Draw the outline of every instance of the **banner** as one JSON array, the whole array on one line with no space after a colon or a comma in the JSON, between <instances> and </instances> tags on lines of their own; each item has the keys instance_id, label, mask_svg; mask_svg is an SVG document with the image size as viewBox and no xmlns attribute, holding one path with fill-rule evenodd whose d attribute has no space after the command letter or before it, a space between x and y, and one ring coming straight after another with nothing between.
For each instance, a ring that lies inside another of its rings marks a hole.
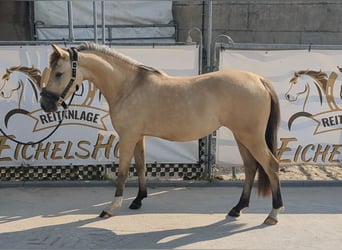
<instances>
[{"instance_id":1,"label":"banner","mask_svg":"<svg viewBox=\"0 0 342 250\"><path fill-rule=\"evenodd\" d=\"M108 104L93 83L85 81L76 94L72 103L67 110L60 109L53 113L45 113L40 107L39 101L40 95L39 84L42 70L48 66L49 55L52 51L49 46L41 46L9 47L0 47L0 72L1 76L0 89L0 127L6 135L14 139L25 142L35 142L49 135L58 124L60 119L64 117L60 127L47 139L37 144L31 145L23 145L15 143L0 133L0 166L39 165L77 165L119 163L114 153L117 148L119 139L111 124L108 112ZM171 75L198 75L198 48L194 46L169 46L147 47L115 47L116 50L145 64L163 70ZM177 143L149 137L146 141L146 155L148 163L198 163L198 141Z\"/></svg>"},{"instance_id":2,"label":"banner","mask_svg":"<svg viewBox=\"0 0 342 250\"><path fill-rule=\"evenodd\" d=\"M281 112L281 119L278 137L278 157L281 164L299 164L304 163L313 164L340 165L342 160L342 67L342 51L336 50L283 50L273 51L239 50L223 50L220 54L220 69L231 68L246 70L256 73L272 81L279 97ZM242 161L231 132L226 129L220 128L217 134L217 165L241 165Z\"/></svg>"}]
</instances>

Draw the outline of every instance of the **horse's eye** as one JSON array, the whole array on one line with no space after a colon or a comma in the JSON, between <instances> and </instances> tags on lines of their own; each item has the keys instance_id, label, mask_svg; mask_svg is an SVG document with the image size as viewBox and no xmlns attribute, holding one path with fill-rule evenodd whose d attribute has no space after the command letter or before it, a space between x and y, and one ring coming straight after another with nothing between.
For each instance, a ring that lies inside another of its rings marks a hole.
<instances>
[{"instance_id":1,"label":"horse's eye","mask_svg":"<svg viewBox=\"0 0 342 250\"><path fill-rule=\"evenodd\" d=\"M63 74L64 73L59 72L58 71L55 75L56 78L60 78Z\"/></svg>"}]
</instances>

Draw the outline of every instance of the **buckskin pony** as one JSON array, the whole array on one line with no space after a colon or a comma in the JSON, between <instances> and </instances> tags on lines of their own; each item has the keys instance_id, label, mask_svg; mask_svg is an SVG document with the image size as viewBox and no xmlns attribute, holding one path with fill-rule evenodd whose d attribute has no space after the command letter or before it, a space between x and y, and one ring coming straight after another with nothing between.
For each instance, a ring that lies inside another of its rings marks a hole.
<instances>
[{"instance_id":1,"label":"buckskin pony","mask_svg":"<svg viewBox=\"0 0 342 250\"><path fill-rule=\"evenodd\" d=\"M85 79L94 83L101 92L109 104L109 111L112 123L120 138L120 156L115 196L110 206L99 215L103 217L111 217L122 204L124 187L128 176L130 165L133 155L138 176L139 190L137 196L130 205L130 209L137 209L141 207L143 199L147 197L145 178L145 136L152 136L174 141L189 141L204 137L222 126L226 127L232 131L236 140L245 168L245 180L241 197L237 205L230 210L229 215L236 217L240 216L240 211L249 205L250 196L256 172L259 171L258 186L259 194L263 196L272 194L272 210L263 223L268 224L276 224L278 220L278 214L283 206L279 177L279 163L275 156L277 147L277 133L280 116L279 101L271 83L262 77L252 73L238 70L224 70L191 77L178 77L170 76L159 70L142 64L110 48L88 42L67 50L52 44L53 52L50 56L50 66L44 70L42 78L47 86L42 90L40 102L43 110L47 112L53 112L57 110L58 105L66 106L64 100L70 96Z\"/></svg>"}]
</instances>

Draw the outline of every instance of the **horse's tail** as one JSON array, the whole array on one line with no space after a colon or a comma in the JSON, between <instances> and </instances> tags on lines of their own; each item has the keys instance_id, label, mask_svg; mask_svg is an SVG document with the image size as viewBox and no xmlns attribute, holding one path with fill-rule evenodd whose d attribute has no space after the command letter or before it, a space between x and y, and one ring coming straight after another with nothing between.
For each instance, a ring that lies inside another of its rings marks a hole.
<instances>
[{"instance_id":1,"label":"horse's tail","mask_svg":"<svg viewBox=\"0 0 342 250\"><path fill-rule=\"evenodd\" d=\"M261 79L261 80L268 92L271 98L271 102L270 113L268 120L265 136L265 139L268 147L274 156L277 157L277 138L278 130L280 119L280 109L279 100L276 92L273 87L271 82L265 79ZM258 162L258 193L262 196L266 196L270 195L271 191L271 187L269 178L264 170Z\"/></svg>"}]
</instances>

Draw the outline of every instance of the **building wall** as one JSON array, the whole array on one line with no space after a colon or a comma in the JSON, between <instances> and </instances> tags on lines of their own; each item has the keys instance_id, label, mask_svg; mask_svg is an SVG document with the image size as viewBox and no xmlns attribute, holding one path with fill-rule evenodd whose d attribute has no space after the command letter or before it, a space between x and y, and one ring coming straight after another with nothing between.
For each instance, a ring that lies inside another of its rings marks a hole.
<instances>
[{"instance_id":1,"label":"building wall","mask_svg":"<svg viewBox=\"0 0 342 250\"><path fill-rule=\"evenodd\" d=\"M302 44L325 44L329 45L342 43L342 1L336 0L289 0L285 1L281 0L222 0L220 1L213 1L213 39L221 34L229 35L235 42L244 43L279 43ZM179 29L178 37L181 42L186 40L188 30L194 27L197 27L204 30L204 36L206 38L208 17L207 15L208 1L184 0L178 0L173 3L174 17ZM194 39L197 35L193 32ZM204 16L202 9L205 9Z\"/></svg>"},{"instance_id":2,"label":"building wall","mask_svg":"<svg viewBox=\"0 0 342 250\"><path fill-rule=\"evenodd\" d=\"M32 40L32 31L33 29L31 19L31 14L30 3L26 2L18 1L19 2L13 1L0 1L0 41L9 41Z\"/></svg>"},{"instance_id":3,"label":"building wall","mask_svg":"<svg viewBox=\"0 0 342 250\"><path fill-rule=\"evenodd\" d=\"M249 0L217 0L213 2L213 39L222 34L229 35L235 42L244 43L270 43L313 44L342 44L342 1L338 0ZM0 1L0 40L32 40L33 36L32 10L29 2L6 0L8 1ZM173 13L175 21L178 26L178 37L179 41L186 41L188 32L192 28L197 27L203 31L204 39L206 43L208 15L208 1L196 0L173 0ZM192 32L193 39L198 41L198 36L197 32Z\"/></svg>"}]
</instances>

